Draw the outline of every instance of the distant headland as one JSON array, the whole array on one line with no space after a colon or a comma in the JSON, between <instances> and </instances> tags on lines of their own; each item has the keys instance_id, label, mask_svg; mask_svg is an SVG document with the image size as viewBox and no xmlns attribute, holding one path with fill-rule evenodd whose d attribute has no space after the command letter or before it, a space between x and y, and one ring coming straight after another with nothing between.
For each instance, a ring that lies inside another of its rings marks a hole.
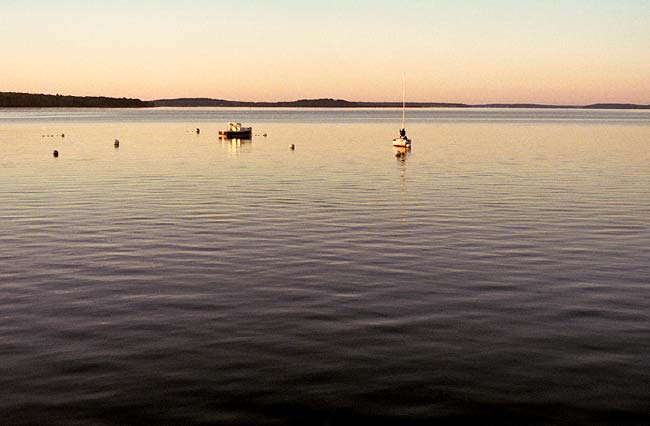
<instances>
[{"instance_id":1,"label":"distant headland","mask_svg":"<svg viewBox=\"0 0 650 426\"><path fill-rule=\"evenodd\" d=\"M250 102L205 98L179 98L175 99L162 99L151 101L158 107L256 107L263 108L267 107L338 108L401 108L402 104L398 102L365 102L349 101L341 99L324 98L318 99L306 99L284 102ZM453 103L419 102L406 102L407 107L412 108L519 108L576 109L650 109L650 105L644 105L621 103L600 103L581 106L514 103L510 104L475 104Z\"/></svg>"},{"instance_id":2,"label":"distant headland","mask_svg":"<svg viewBox=\"0 0 650 426\"><path fill-rule=\"evenodd\" d=\"M148 102L137 99L101 97L88 97L56 95L9 92L0 92L0 108L63 108L67 107L74 108L138 108L151 107L155 106L153 102Z\"/></svg>"},{"instance_id":3,"label":"distant headland","mask_svg":"<svg viewBox=\"0 0 650 426\"><path fill-rule=\"evenodd\" d=\"M88 97L8 92L0 92L0 108L139 108L162 107L231 107L284 108L290 107L303 108L398 108L402 106L400 102L363 102L329 98L311 99L302 99L294 101L270 102L258 102L236 101L208 98L187 98L161 99L149 101L127 98L95 97ZM407 107L412 108L534 108L557 109L650 109L650 105L644 105L624 103L600 103L581 106L571 105L555 105L516 103L475 104L426 102L408 102Z\"/></svg>"}]
</instances>

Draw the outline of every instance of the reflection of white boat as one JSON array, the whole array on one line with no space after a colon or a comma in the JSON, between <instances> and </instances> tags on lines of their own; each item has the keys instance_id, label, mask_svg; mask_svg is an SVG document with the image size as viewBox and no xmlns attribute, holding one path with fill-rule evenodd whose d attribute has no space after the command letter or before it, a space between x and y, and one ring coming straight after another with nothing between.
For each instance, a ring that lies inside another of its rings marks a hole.
<instances>
[{"instance_id":1,"label":"reflection of white boat","mask_svg":"<svg viewBox=\"0 0 650 426\"><path fill-rule=\"evenodd\" d=\"M221 140L222 146L232 153L237 154L241 152L250 152L252 145L252 139L246 139L238 138L228 139L222 138Z\"/></svg>"},{"instance_id":2,"label":"reflection of white boat","mask_svg":"<svg viewBox=\"0 0 650 426\"><path fill-rule=\"evenodd\" d=\"M400 159L405 160L407 155L410 151L410 148L405 146L395 146L395 156Z\"/></svg>"},{"instance_id":3,"label":"reflection of white boat","mask_svg":"<svg viewBox=\"0 0 650 426\"><path fill-rule=\"evenodd\" d=\"M393 139L393 146L399 147L410 148L412 140L406 136L405 121L405 109L406 111L405 102L405 78L403 84L403 101L402 122L402 126L400 130L400 137Z\"/></svg>"},{"instance_id":4,"label":"reflection of white boat","mask_svg":"<svg viewBox=\"0 0 650 426\"><path fill-rule=\"evenodd\" d=\"M252 127L242 127L240 123L229 123L228 130L219 131L219 137L223 139L251 139L252 133Z\"/></svg>"},{"instance_id":5,"label":"reflection of white boat","mask_svg":"<svg viewBox=\"0 0 650 426\"><path fill-rule=\"evenodd\" d=\"M250 139L235 138L231 138L224 141L224 142L229 143L233 146L240 146L245 144L249 144L251 143Z\"/></svg>"}]
</instances>

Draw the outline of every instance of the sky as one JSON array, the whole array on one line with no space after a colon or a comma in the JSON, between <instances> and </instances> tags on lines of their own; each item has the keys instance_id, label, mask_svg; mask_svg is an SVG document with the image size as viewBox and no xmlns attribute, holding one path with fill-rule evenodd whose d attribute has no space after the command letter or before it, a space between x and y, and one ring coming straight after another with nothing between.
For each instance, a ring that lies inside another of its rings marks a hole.
<instances>
[{"instance_id":1,"label":"sky","mask_svg":"<svg viewBox=\"0 0 650 426\"><path fill-rule=\"evenodd\" d=\"M600 102L624 102L650 104L650 0L366 0L348 1L240 0L236 1L106 0L0 0L0 91L124 97L133 97L147 100L180 97L206 97L235 100L283 101L307 98L336 98L360 101L401 101L402 77L406 74L407 100L426 102L586 104Z\"/></svg>"}]
</instances>

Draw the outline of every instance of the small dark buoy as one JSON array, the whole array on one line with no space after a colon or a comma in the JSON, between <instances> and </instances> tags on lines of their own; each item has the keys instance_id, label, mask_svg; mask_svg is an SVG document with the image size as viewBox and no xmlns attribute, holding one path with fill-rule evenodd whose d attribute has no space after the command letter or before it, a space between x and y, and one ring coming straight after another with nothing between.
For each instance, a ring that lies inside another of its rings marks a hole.
<instances>
[{"instance_id":1,"label":"small dark buoy","mask_svg":"<svg viewBox=\"0 0 650 426\"><path fill-rule=\"evenodd\" d=\"M294 144L290 144L289 146L290 150L295 150L295 146Z\"/></svg>"},{"instance_id":2,"label":"small dark buoy","mask_svg":"<svg viewBox=\"0 0 650 426\"><path fill-rule=\"evenodd\" d=\"M59 155L59 154L58 150L54 150L53 153L53 155L56 159Z\"/></svg>"},{"instance_id":3,"label":"small dark buoy","mask_svg":"<svg viewBox=\"0 0 650 426\"><path fill-rule=\"evenodd\" d=\"M61 135L62 138L65 138L65 134L63 132Z\"/></svg>"},{"instance_id":4,"label":"small dark buoy","mask_svg":"<svg viewBox=\"0 0 650 426\"><path fill-rule=\"evenodd\" d=\"M200 134L200 128L196 128L196 134Z\"/></svg>"},{"instance_id":5,"label":"small dark buoy","mask_svg":"<svg viewBox=\"0 0 650 426\"><path fill-rule=\"evenodd\" d=\"M121 142L117 139L115 139L114 143L114 147L117 148L119 147L120 143Z\"/></svg>"},{"instance_id":6,"label":"small dark buoy","mask_svg":"<svg viewBox=\"0 0 650 426\"><path fill-rule=\"evenodd\" d=\"M267 133L265 133L261 136L266 137L267 137Z\"/></svg>"}]
</instances>

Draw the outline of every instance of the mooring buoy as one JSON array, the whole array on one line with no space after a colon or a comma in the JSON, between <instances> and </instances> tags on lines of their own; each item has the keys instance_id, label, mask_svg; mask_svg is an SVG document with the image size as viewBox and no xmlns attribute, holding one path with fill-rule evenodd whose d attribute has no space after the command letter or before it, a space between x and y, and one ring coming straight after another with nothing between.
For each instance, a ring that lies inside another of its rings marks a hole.
<instances>
[{"instance_id":1,"label":"mooring buoy","mask_svg":"<svg viewBox=\"0 0 650 426\"><path fill-rule=\"evenodd\" d=\"M200 128L196 128L196 134L200 134Z\"/></svg>"},{"instance_id":2,"label":"mooring buoy","mask_svg":"<svg viewBox=\"0 0 650 426\"><path fill-rule=\"evenodd\" d=\"M120 143L121 142L117 139L115 139L114 143L114 147L117 148L119 147Z\"/></svg>"},{"instance_id":3,"label":"mooring buoy","mask_svg":"<svg viewBox=\"0 0 650 426\"><path fill-rule=\"evenodd\" d=\"M59 155L59 154L58 150L54 150L53 153L53 155L56 159Z\"/></svg>"},{"instance_id":4,"label":"mooring buoy","mask_svg":"<svg viewBox=\"0 0 650 426\"><path fill-rule=\"evenodd\" d=\"M289 146L290 150L295 150L295 146L294 144L290 144Z\"/></svg>"}]
</instances>

